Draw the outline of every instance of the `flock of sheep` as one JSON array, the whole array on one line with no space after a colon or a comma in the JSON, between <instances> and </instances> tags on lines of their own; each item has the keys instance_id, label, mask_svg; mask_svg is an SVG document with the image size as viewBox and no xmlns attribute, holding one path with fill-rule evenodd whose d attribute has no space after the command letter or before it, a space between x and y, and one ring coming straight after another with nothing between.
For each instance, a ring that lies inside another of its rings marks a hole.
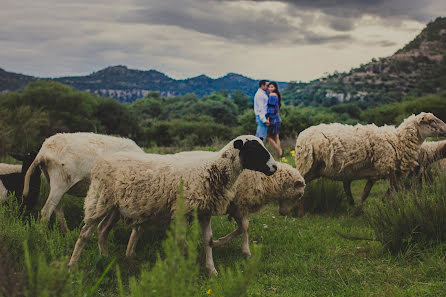
<instances>
[{"instance_id":1,"label":"flock of sheep","mask_svg":"<svg viewBox=\"0 0 446 297\"><path fill-rule=\"evenodd\" d=\"M359 212L373 185L378 179L388 179L390 190L398 190L398 180L412 174L423 175L428 165L446 156L446 141L424 142L427 137L446 136L446 124L429 112L408 117L399 127L392 126L324 124L308 128L298 136L295 151L296 169L284 163L276 163L259 138L247 135L236 137L218 152L193 151L167 155L147 154L131 140L127 139L90 133L75 133L57 134L46 139L37 155L14 156L23 161L23 166L0 164L0 199L5 202L9 192L15 192L16 197L24 196L24 204L31 208L38 200L41 172L50 186L50 193L41 212L41 220L48 220L54 211L62 232L68 231L60 201L65 193L85 197L84 208L84 224L68 265L73 267L78 261L81 253L93 231L97 228L100 254L107 254L107 236L115 224L121 219L132 228L126 252L127 257L132 256L145 224L168 224L175 212L181 182L185 203L190 214L196 208L203 235L206 267L210 274L216 274L211 248L224 244L235 236L242 234L242 252L250 257L248 230L248 215L257 211L263 206L273 201L278 201L280 214L285 215L300 202L306 183L321 176L344 182L344 187L350 203L354 204L349 184L354 180L366 178L367 182L356 212ZM212 239L211 217L226 214L235 219L238 229L217 240Z\"/></svg>"}]
</instances>

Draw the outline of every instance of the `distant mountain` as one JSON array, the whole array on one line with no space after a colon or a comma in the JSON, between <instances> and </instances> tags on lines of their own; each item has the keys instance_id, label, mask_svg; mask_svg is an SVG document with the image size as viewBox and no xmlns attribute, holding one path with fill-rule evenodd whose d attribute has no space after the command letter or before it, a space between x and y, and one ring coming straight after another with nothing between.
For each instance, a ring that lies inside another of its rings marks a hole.
<instances>
[{"instance_id":1,"label":"distant mountain","mask_svg":"<svg viewBox=\"0 0 446 297\"><path fill-rule=\"evenodd\" d=\"M418 96L430 93L435 93L446 90L446 19L441 17L428 24L417 37L393 55L386 58L374 59L369 63L353 69L347 73L337 73L306 83L290 83L284 93L284 102L291 103L297 105L303 102L309 104L321 104L327 106L346 101L357 102L367 106L401 100L402 97L409 95Z\"/></svg>"},{"instance_id":2,"label":"distant mountain","mask_svg":"<svg viewBox=\"0 0 446 297\"><path fill-rule=\"evenodd\" d=\"M5 92L12 91L20 90L30 82L36 79L35 77L19 74L8 72L0 68L0 94Z\"/></svg>"},{"instance_id":3,"label":"distant mountain","mask_svg":"<svg viewBox=\"0 0 446 297\"><path fill-rule=\"evenodd\" d=\"M75 89L88 91L106 97L112 97L124 102L131 102L139 98L146 96L150 91L158 91L163 96L183 95L189 93L194 93L200 97L219 90L228 90L230 93L236 90L240 90L252 97L257 89L257 81L247 77L234 73L230 73L225 76L215 79L209 77L204 75L182 80L175 80L156 70L151 70L145 71L129 69L125 66L112 66L85 76L60 77L51 79L67 85L73 86ZM13 91L21 90L30 81L37 79L36 77L27 76L8 72L0 69L0 92ZM281 82L280 87L285 87L286 83Z\"/></svg>"}]
</instances>

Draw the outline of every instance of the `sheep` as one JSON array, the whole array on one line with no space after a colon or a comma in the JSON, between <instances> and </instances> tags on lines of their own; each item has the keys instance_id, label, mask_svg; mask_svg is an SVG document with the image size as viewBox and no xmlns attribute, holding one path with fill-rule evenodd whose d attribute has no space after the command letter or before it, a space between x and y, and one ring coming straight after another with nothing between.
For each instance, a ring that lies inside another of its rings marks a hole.
<instances>
[{"instance_id":1,"label":"sheep","mask_svg":"<svg viewBox=\"0 0 446 297\"><path fill-rule=\"evenodd\" d=\"M7 199L9 193L15 193L15 195L18 199L22 199L22 191L24 187L25 174L36 157L36 153L28 153L24 155L15 154L14 157L18 160L22 161L22 165L17 165L1 164L0 169L3 174L0 174L0 201L4 203ZM40 192L40 170L35 170L30 179L30 190L28 199L24 200L23 202L27 209L32 209L38 200Z\"/></svg>"},{"instance_id":2,"label":"sheep","mask_svg":"<svg viewBox=\"0 0 446 297\"><path fill-rule=\"evenodd\" d=\"M50 186L50 192L46 202L41 211L41 220L46 221L49 219L54 210L62 232L67 233L67 227L60 201L63 195L72 188L79 188L89 183L89 178L91 170L97 161L108 153L112 153L123 151L137 152L142 153L143 151L135 142L129 139L91 133L79 132L77 133L62 133L53 135L45 140L36 158L26 173L23 194L26 200L29 190L29 180L35 169L40 166L46 179Z\"/></svg>"},{"instance_id":3,"label":"sheep","mask_svg":"<svg viewBox=\"0 0 446 297\"><path fill-rule=\"evenodd\" d=\"M279 201L279 213L286 216L291 210L294 205L302 203L300 199L303 194L305 186L305 182L299 172L290 165L282 163L278 163L276 173L272 176L266 176L261 173L248 170L244 170L237 180L234 186L235 195L233 200L230 203L225 214L228 214L230 219L234 218L238 225L238 229L217 241L213 241L213 247L221 246L230 240L236 235L243 234L243 240L242 251L248 257L250 257L249 243L248 238L248 226L249 228L248 214L256 212L262 207L273 201ZM177 160L186 157L190 160L194 159L199 160L206 156L211 156L219 153L218 152L202 151L193 151L189 152L181 152L170 156L172 160ZM101 238L99 246L101 253L107 253L106 238ZM110 225L116 223L117 219L106 226L108 230L104 232L104 227L102 227L102 233L106 237L112 226Z\"/></svg>"},{"instance_id":4,"label":"sheep","mask_svg":"<svg viewBox=\"0 0 446 297\"><path fill-rule=\"evenodd\" d=\"M2 163L0 163L0 175L8 174L13 173L20 173L22 169L22 165L17 165ZM6 188L5 187L0 178L0 200L1 202L5 202L7 198L8 193L8 189Z\"/></svg>"},{"instance_id":5,"label":"sheep","mask_svg":"<svg viewBox=\"0 0 446 297\"><path fill-rule=\"evenodd\" d=\"M427 136L428 137L446 134L446 124L432 114L423 112L417 115L413 115L407 118L398 127L390 126L377 127L376 125L358 125L353 126L336 123L330 124L323 124L306 129L297 137L295 152L296 167L303 176L307 183L318 177L326 177L344 182L344 188L351 204L353 203L350 187L351 180L368 179L355 213L358 215L364 202L369 194L374 183L380 179L389 179L389 189L398 190L397 177L405 177L416 166L421 145Z\"/></svg>"},{"instance_id":6,"label":"sheep","mask_svg":"<svg viewBox=\"0 0 446 297\"><path fill-rule=\"evenodd\" d=\"M206 259L206 268L210 274L216 273L212 256L212 241L211 216L224 214L228 205L234 194L232 187L244 168L257 171L271 176L277 169L276 163L260 139L254 136L245 135L235 138L216 154L205 155L201 158L176 157L135 153L119 153L108 156L96 164L91 173L91 184L84 205L84 225L81 231L70 260L69 266L73 266L78 262L80 254L96 225L98 226L99 250L108 233L110 225L120 216L133 227L125 255L129 257L133 254L138 239L143 229L142 224L147 223L165 224L170 221L176 207L176 199L178 194L180 182L184 182L184 190L185 204L191 210L196 207L204 238Z\"/></svg>"},{"instance_id":7,"label":"sheep","mask_svg":"<svg viewBox=\"0 0 446 297\"><path fill-rule=\"evenodd\" d=\"M430 179L427 174L427 169L429 165L438 161L442 159L446 158L446 140L442 141L431 141L433 142L426 141L422 143L420 150L418 160L418 166L415 168L413 173L418 180L421 186L421 181L424 176L425 181Z\"/></svg>"},{"instance_id":8,"label":"sheep","mask_svg":"<svg viewBox=\"0 0 446 297\"><path fill-rule=\"evenodd\" d=\"M278 201L279 205L279 214L286 215L291 211L292 207L299 203L304 192L305 182L303 178L297 170L288 164L278 163L278 167L276 173L272 176L266 176L256 172L245 170L237 180L235 187L235 194L234 198L230 203L227 210L228 218L234 218L238 226L236 230L217 240L212 243L213 247L219 246L227 242L237 235L242 234L242 251L247 257L251 256L249 247L248 230L249 224L248 215L258 211L267 204L273 201Z\"/></svg>"}]
</instances>

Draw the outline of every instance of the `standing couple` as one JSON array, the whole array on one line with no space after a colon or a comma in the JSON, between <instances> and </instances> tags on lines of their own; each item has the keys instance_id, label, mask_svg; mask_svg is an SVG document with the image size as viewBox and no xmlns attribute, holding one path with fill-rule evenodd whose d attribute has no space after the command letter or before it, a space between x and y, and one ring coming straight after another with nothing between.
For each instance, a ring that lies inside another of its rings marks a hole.
<instances>
[{"instance_id":1,"label":"standing couple","mask_svg":"<svg viewBox=\"0 0 446 297\"><path fill-rule=\"evenodd\" d=\"M269 82L265 80L261 80L259 83L259 88L256 93L254 99L254 109L257 125L256 136L260 138L264 141L268 140L276 151L278 156L282 157L282 151L280 143L279 134L281 126L281 120L279 112L281 105L281 95L278 86L276 82Z\"/></svg>"}]
</instances>

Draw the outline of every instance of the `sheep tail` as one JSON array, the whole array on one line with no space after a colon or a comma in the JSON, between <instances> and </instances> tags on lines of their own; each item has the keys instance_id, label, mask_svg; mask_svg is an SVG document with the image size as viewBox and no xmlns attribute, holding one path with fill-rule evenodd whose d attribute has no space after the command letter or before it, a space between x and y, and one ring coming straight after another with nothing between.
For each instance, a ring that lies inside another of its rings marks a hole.
<instances>
[{"instance_id":1,"label":"sheep tail","mask_svg":"<svg viewBox=\"0 0 446 297\"><path fill-rule=\"evenodd\" d=\"M29 194L30 182L31 177L36 167L40 165L40 159L36 158L32 163L28 169L25 176L24 183L23 196L25 199L28 195Z\"/></svg>"}]
</instances>

